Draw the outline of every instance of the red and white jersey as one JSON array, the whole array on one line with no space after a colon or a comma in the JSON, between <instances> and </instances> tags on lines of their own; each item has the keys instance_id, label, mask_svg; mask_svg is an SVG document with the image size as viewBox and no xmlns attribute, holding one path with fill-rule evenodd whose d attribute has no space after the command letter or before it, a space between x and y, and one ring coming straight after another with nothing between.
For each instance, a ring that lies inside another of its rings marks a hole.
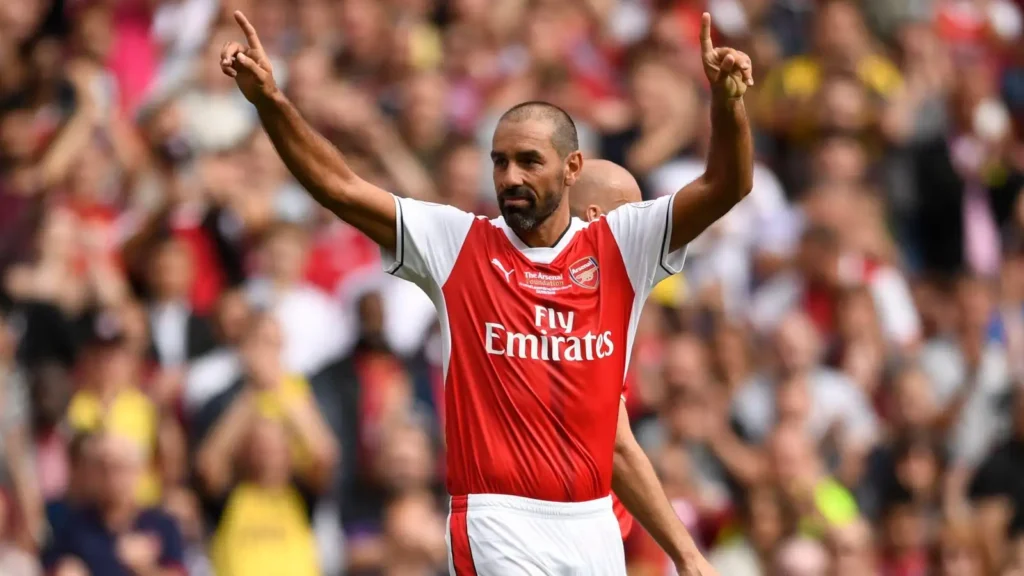
<instances>
[{"instance_id":1,"label":"red and white jersey","mask_svg":"<svg viewBox=\"0 0 1024 576\"><path fill-rule=\"evenodd\" d=\"M610 493L614 443L620 398L634 334L644 302L655 283L681 270L686 250L669 253L671 198L625 205L589 225L575 218L555 247L528 248L502 219L476 217L452 207L397 198L397 241L395 253L383 255L386 271L418 284L435 303L442 331L448 490L451 495L504 494L550 501L579 502L606 497Z\"/></svg>"}]
</instances>

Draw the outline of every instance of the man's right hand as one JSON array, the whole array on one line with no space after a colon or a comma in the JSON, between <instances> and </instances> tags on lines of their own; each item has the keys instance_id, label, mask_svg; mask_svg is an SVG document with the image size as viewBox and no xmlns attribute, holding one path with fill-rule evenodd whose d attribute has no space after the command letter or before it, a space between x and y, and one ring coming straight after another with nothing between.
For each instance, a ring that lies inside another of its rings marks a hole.
<instances>
[{"instance_id":1,"label":"man's right hand","mask_svg":"<svg viewBox=\"0 0 1024 576\"><path fill-rule=\"evenodd\" d=\"M269 99L276 95L278 89L274 80L272 66L254 28L241 11L234 11L234 18L246 36L247 47L232 41L225 44L221 51L220 65L223 72L230 77L234 78L243 95L255 105L261 100Z\"/></svg>"}]
</instances>

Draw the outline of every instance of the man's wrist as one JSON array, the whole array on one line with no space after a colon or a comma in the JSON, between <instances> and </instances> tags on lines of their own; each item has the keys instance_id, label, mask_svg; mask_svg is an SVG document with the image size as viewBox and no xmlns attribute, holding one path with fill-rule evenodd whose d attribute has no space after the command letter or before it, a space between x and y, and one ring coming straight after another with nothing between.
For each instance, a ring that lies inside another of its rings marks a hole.
<instances>
[{"instance_id":1,"label":"man's wrist","mask_svg":"<svg viewBox=\"0 0 1024 576\"><path fill-rule=\"evenodd\" d=\"M684 548L684 549L671 554L671 559L678 570L682 570L686 568L695 566L699 564L702 558L702 556L696 548L696 546L691 544L690 546Z\"/></svg>"},{"instance_id":2,"label":"man's wrist","mask_svg":"<svg viewBox=\"0 0 1024 576\"><path fill-rule=\"evenodd\" d=\"M262 111L274 109L282 107L288 103L287 97L284 94L279 88L275 87L270 94L261 94L261 96L254 104L258 111Z\"/></svg>"},{"instance_id":3,"label":"man's wrist","mask_svg":"<svg viewBox=\"0 0 1024 576\"><path fill-rule=\"evenodd\" d=\"M717 109L732 110L739 106L743 105L744 98L743 95L737 96L732 96L720 89L712 87L712 107Z\"/></svg>"}]
</instances>

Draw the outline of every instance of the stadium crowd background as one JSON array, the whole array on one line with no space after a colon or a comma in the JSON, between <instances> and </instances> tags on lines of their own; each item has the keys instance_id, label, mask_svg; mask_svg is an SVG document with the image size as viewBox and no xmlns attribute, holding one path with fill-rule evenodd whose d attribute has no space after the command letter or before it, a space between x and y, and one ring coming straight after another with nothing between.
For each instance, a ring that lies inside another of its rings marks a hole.
<instances>
[{"instance_id":1,"label":"stadium crowd background","mask_svg":"<svg viewBox=\"0 0 1024 576\"><path fill-rule=\"evenodd\" d=\"M358 173L399 194L496 215L487 151L498 114L519 101L542 98L563 107L578 121L584 153L628 166L649 198L673 192L701 172L708 135L708 99L698 51L699 14L711 10L717 43L749 52L758 83L745 99L756 130L758 160L753 195L691 245L685 274L658 287L642 318L629 380L631 421L679 515L723 575L1024 575L1024 48L1021 0L2 0L0 7L0 575L29 576L45 567L61 576L149 574L161 566L224 576L345 574L436 575L446 571L440 366L434 310L416 288L383 275L375 246L313 204L289 177L245 100L218 68L217 53L227 39L241 40L230 11L244 9L275 60L276 76L309 120L343 150ZM643 530L635 527L626 544L630 574L661 576L672 568Z\"/></svg>"}]
</instances>

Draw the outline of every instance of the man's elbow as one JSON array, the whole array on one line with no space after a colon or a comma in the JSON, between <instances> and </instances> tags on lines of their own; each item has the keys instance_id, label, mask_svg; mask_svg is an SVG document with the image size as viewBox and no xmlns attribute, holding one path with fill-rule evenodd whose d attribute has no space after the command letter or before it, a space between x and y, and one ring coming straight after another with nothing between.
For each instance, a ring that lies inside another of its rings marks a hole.
<instances>
[{"instance_id":1,"label":"man's elbow","mask_svg":"<svg viewBox=\"0 0 1024 576\"><path fill-rule=\"evenodd\" d=\"M733 172L720 174L710 170L702 176L701 182L703 189L708 196L715 199L726 212L749 195L753 187L752 176Z\"/></svg>"},{"instance_id":2,"label":"man's elbow","mask_svg":"<svg viewBox=\"0 0 1024 576\"><path fill-rule=\"evenodd\" d=\"M311 461L306 473L307 479L310 485L316 492L321 493L326 492L330 487L330 483L333 478L339 462L339 452L336 446L333 442L328 442L311 452Z\"/></svg>"},{"instance_id":3,"label":"man's elbow","mask_svg":"<svg viewBox=\"0 0 1024 576\"><path fill-rule=\"evenodd\" d=\"M227 483L228 472L224 463L220 462L219 458L208 453L200 453L196 462L196 474L199 482L199 486L208 494L218 494Z\"/></svg>"},{"instance_id":4,"label":"man's elbow","mask_svg":"<svg viewBox=\"0 0 1024 576\"><path fill-rule=\"evenodd\" d=\"M737 173L730 174L723 178L719 187L725 196L729 197L736 204L750 194L753 188L753 182L752 171L742 170Z\"/></svg>"}]
</instances>

